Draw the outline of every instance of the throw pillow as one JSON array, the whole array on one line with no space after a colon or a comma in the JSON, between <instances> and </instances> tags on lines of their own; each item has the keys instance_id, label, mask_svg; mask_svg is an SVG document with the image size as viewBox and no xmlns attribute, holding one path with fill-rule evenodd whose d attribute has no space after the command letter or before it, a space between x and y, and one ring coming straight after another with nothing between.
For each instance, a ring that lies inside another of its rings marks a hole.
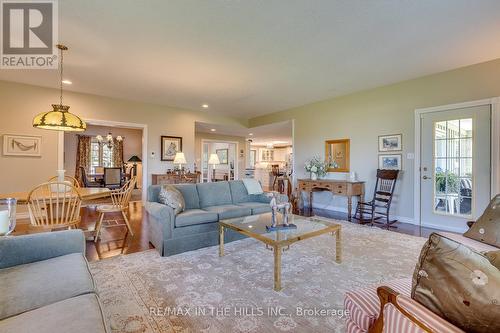
<instances>
[{"instance_id":1,"label":"throw pillow","mask_svg":"<svg viewBox=\"0 0 500 333\"><path fill-rule=\"evenodd\" d=\"M500 250L496 251L490 251L485 253L485 256L488 258L492 265L493 265L496 267L500 270Z\"/></svg>"},{"instance_id":2,"label":"throw pillow","mask_svg":"<svg viewBox=\"0 0 500 333\"><path fill-rule=\"evenodd\" d=\"M470 229L463 234L466 237L491 245L495 246L500 248L500 194L494 197L480 218L472 225Z\"/></svg>"},{"instance_id":3,"label":"throw pillow","mask_svg":"<svg viewBox=\"0 0 500 333\"><path fill-rule=\"evenodd\" d=\"M160 191L158 199L159 202L173 208L176 215L184 211L185 207L185 202L184 198L181 193L178 189L171 185L163 185Z\"/></svg>"},{"instance_id":4,"label":"throw pillow","mask_svg":"<svg viewBox=\"0 0 500 333\"><path fill-rule=\"evenodd\" d=\"M413 275L412 298L433 312L460 328L468 332L500 332L500 321L498 317L500 310L500 270L489 262L487 257L462 244L438 234L432 233L422 250Z\"/></svg>"},{"instance_id":5,"label":"throw pillow","mask_svg":"<svg viewBox=\"0 0 500 333\"><path fill-rule=\"evenodd\" d=\"M255 179L251 178L244 178L243 181L249 195L255 195L264 193L261 185L259 181Z\"/></svg>"}]
</instances>

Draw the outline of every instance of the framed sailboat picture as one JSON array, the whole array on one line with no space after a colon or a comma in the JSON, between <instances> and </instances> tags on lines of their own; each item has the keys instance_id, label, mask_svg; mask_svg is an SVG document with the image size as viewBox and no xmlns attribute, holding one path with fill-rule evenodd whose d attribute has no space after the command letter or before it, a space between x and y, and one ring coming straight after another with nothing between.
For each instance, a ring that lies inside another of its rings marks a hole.
<instances>
[{"instance_id":1,"label":"framed sailboat picture","mask_svg":"<svg viewBox=\"0 0 500 333\"><path fill-rule=\"evenodd\" d=\"M18 156L41 157L41 148L42 136L13 135L5 134L3 137L3 155L10 156Z\"/></svg>"}]
</instances>

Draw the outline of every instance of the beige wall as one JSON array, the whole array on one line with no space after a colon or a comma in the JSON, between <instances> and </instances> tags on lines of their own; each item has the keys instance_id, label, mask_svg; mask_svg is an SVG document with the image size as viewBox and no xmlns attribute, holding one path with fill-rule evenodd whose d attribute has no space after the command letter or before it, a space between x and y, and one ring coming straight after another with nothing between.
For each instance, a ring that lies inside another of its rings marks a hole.
<instances>
[{"instance_id":1,"label":"beige wall","mask_svg":"<svg viewBox=\"0 0 500 333\"><path fill-rule=\"evenodd\" d=\"M247 125L244 121L228 117L215 116L209 112L198 112L169 107L110 98L87 94L67 92L65 96L65 103L71 106L70 110L84 118L132 123L144 124L148 125L148 169L147 180L151 182L151 173L163 172L168 168L172 168L172 162L160 162L160 135L183 136L183 149L191 169L195 154L195 121L232 125ZM31 124L33 118L37 113L50 110L50 105L58 101L58 90L15 83L0 81L0 135L7 134L17 134L38 135L42 136L42 158L23 158L0 155L0 192L26 191L53 175L57 167L58 133L53 131L34 129ZM155 152L155 157L151 158L151 152Z\"/></svg>"},{"instance_id":2,"label":"beige wall","mask_svg":"<svg viewBox=\"0 0 500 333\"><path fill-rule=\"evenodd\" d=\"M195 147L196 163L199 171L201 168L201 164L202 150L201 143L202 139L210 140L214 140L229 141L238 142L237 154L238 166L238 176L240 180L244 177L246 164L247 152L247 147L246 142L244 137L230 136L200 132L196 132L195 139ZM239 151L243 149L244 151L244 156L240 157Z\"/></svg>"},{"instance_id":3,"label":"beige wall","mask_svg":"<svg viewBox=\"0 0 500 333\"><path fill-rule=\"evenodd\" d=\"M409 221L413 220L414 160L408 159L406 153L414 153L414 109L500 96L500 59L492 61L416 79L315 103L249 120L251 127L295 118L294 141L296 170L299 177L306 176L303 166L306 160L316 155L324 156L324 141L330 139L351 138L351 170L357 172L359 179L369 180L367 186L367 196L371 198L374 185L373 181L378 162L377 139L379 135L399 133L403 133L403 171L398 187L393 212ZM326 208L345 207L345 199L333 199L325 194L318 197L317 206ZM346 176L337 174L331 177L341 177Z\"/></svg>"}]
</instances>

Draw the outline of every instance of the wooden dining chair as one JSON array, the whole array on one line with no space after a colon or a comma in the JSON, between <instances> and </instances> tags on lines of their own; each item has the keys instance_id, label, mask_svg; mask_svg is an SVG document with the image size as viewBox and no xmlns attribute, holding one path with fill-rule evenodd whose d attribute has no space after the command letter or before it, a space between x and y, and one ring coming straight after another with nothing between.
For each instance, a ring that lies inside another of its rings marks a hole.
<instances>
[{"instance_id":1,"label":"wooden dining chair","mask_svg":"<svg viewBox=\"0 0 500 333\"><path fill-rule=\"evenodd\" d=\"M104 168L104 174L103 179L104 183L104 187L110 188L120 188L122 185L122 169L119 167L111 167L109 168Z\"/></svg>"},{"instance_id":2,"label":"wooden dining chair","mask_svg":"<svg viewBox=\"0 0 500 333\"><path fill-rule=\"evenodd\" d=\"M98 241L103 222L110 222L104 220L105 214L121 213L122 216L125 223L123 224L113 224L108 226L120 226L125 225L127 229L131 236L133 236L133 232L130 225L127 215L130 200L137 178L134 176L124 184L124 186L118 189L111 191L111 195L112 203L110 204L99 205L96 209L99 214L99 217L96 223L95 230L95 234L94 241L97 242Z\"/></svg>"},{"instance_id":3,"label":"wooden dining chair","mask_svg":"<svg viewBox=\"0 0 500 333\"><path fill-rule=\"evenodd\" d=\"M71 176L65 175L63 180L70 183L77 188L80 188L80 184L78 180L75 178ZM48 179L49 182L57 182L58 180L58 176L54 176Z\"/></svg>"},{"instance_id":4,"label":"wooden dining chair","mask_svg":"<svg viewBox=\"0 0 500 333\"><path fill-rule=\"evenodd\" d=\"M367 223L373 224L375 222L384 224L388 228L398 220L390 220L390 209L394 192L399 170L391 170L377 169L376 181L373 198L370 202L358 202L356 210L355 216L362 224ZM384 219L384 222L379 222L380 219ZM363 218L367 215L368 219Z\"/></svg>"},{"instance_id":5,"label":"wooden dining chair","mask_svg":"<svg viewBox=\"0 0 500 333\"><path fill-rule=\"evenodd\" d=\"M277 164L273 164L275 165L271 165L271 173L273 177L272 185L272 189L274 192L276 185L277 182L278 184L278 192L280 193L284 193L284 173L280 171L280 166Z\"/></svg>"},{"instance_id":6,"label":"wooden dining chair","mask_svg":"<svg viewBox=\"0 0 500 333\"><path fill-rule=\"evenodd\" d=\"M48 182L39 185L30 191L28 198L28 209L30 217L31 225L36 228L50 230L64 228L77 228L80 221L80 211L82 199L76 187L65 182Z\"/></svg>"}]
</instances>

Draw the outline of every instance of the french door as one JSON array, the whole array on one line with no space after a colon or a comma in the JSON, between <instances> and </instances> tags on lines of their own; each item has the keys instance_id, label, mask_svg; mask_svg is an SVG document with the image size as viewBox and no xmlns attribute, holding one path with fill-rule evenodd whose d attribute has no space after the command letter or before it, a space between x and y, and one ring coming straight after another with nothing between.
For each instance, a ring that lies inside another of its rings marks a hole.
<instances>
[{"instance_id":1,"label":"french door","mask_svg":"<svg viewBox=\"0 0 500 333\"><path fill-rule=\"evenodd\" d=\"M452 110L426 113L421 115L421 127L420 204L421 209L420 216L422 225L451 230L466 230L466 222L478 218L488 204L491 197L491 154L490 147L491 109L490 105L484 105Z\"/></svg>"}]
</instances>

